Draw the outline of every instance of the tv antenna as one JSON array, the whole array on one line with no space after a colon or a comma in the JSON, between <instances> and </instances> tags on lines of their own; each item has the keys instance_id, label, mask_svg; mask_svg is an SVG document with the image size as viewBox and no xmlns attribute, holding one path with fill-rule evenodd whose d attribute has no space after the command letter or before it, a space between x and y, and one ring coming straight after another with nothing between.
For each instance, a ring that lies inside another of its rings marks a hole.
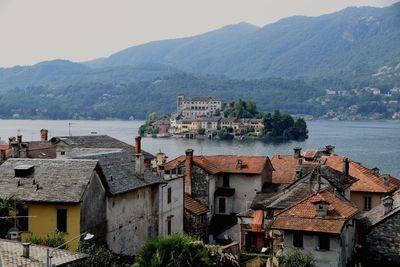
<instances>
[{"instance_id":1,"label":"tv antenna","mask_svg":"<svg viewBox=\"0 0 400 267\"><path fill-rule=\"evenodd\" d=\"M71 125L77 124L75 123L69 122L68 124L69 132L69 136L72 136L71 129Z\"/></svg>"}]
</instances>

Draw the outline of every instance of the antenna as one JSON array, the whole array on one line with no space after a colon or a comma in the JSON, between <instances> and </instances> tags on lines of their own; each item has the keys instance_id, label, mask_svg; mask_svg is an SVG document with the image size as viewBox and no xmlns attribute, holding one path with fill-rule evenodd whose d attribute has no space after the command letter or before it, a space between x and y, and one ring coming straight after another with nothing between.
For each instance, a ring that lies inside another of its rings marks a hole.
<instances>
[{"instance_id":1,"label":"antenna","mask_svg":"<svg viewBox=\"0 0 400 267\"><path fill-rule=\"evenodd\" d=\"M71 129L71 125L74 125L76 123L69 122L68 124L69 132L69 136L72 136Z\"/></svg>"}]
</instances>

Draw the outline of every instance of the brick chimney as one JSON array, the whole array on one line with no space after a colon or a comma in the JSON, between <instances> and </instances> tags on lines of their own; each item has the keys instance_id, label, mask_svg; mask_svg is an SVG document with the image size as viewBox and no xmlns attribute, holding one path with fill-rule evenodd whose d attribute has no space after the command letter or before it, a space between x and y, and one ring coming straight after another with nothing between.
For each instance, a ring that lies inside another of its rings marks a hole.
<instances>
[{"instance_id":1,"label":"brick chimney","mask_svg":"<svg viewBox=\"0 0 400 267\"><path fill-rule=\"evenodd\" d=\"M41 142L43 142L43 143L47 141L48 141L48 130L46 129L41 129L40 132L41 138Z\"/></svg>"},{"instance_id":2,"label":"brick chimney","mask_svg":"<svg viewBox=\"0 0 400 267\"><path fill-rule=\"evenodd\" d=\"M349 175L349 161L347 157L344 157L343 160L343 168L342 172L346 175Z\"/></svg>"},{"instance_id":3,"label":"brick chimney","mask_svg":"<svg viewBox=\"0 0 400 267\"><path fill-rule=\"evenodd\" d=\"M191 195L191 174L193 163L193 149L187 149L185 152L186 156L185 165L185 170L184 187L184 191L190 195Z\"/></svg>"},{"instance_id":4,"label":"brick chimney","mask_svg":"<svg viewBox=\"0 0 400 267\"><path fill-rule=\"evenodd\" d=\"M294 150L294 158L298 159L301 158L301 147L296 147L292 150Z\"/></svg>"},{"instance_id":5,"label":"brick chimney","mask_svg":"<svg viewBox=\"0 0 400 267\"><path fill-rule=\"evenodd\" d=\"M139 136L138 135L135 139L135 172L140 178L144 178L144 172L145 168L144 161L144 155L142 154L141 147L141 137Z\"/></svg>"},{"instance_id":6,"label":"brick chimney","mask_svg":"<svg viewBox=\"0 0 400 267\"><path fill-rule=\"evenodd\" d=\"M10 145L12 149L12 157L15 158L19 158L20 156L20 147L18 142L14 140L13 139L10 143Z\"/></svg>"}]
</instances>

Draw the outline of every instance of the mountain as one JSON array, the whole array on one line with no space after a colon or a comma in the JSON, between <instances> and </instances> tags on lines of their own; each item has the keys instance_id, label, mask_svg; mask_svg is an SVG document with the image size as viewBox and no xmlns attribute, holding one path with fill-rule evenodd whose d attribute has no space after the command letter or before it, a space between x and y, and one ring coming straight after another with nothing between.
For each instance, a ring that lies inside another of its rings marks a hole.
<instances>
[{"instance_id":1,"label":"mountain","mask_svg":"<svg viewBox=\"0 0 400 267\"><path fill-rule=\"evenodd\" d=\"M228 26L215 31L192 37L154 42L132 47L119 52L109 57L87 62L85 64L92 67L99 67L125 65L134 65L153 62L170 65L187 72L198 74L225 75L232 78L242 79L272 77L333 77L338 76L350 79L361 79L370 78L381 67L396 67L400 62L400 50L398 46L400 42L400 2L391 6L383 8L363 7L358 8L354 7L347 8L338 12L317 17L296 16L287 18L260 28L244 23Z\"/></svg>"},{"instance_id":2,"label":"mountain","mask_svg":"<svg viewBox=\"0 0 400 267\"><path fill-rule=\"evenodd\" d=\"M127 83L137 81L153 80L162 77L182 72L172 67L157 63L145 63L134 66L124 66L106 67L93 69L83 64L62 60L53 60L39 63L32 66L19 66L11 68L0 68L0 91L11 90L9 89L19 88L23 89L27 87L36 86L49 86L59 88L74 84L91 82L106 83Z\"/></svg>"}]
</instances>

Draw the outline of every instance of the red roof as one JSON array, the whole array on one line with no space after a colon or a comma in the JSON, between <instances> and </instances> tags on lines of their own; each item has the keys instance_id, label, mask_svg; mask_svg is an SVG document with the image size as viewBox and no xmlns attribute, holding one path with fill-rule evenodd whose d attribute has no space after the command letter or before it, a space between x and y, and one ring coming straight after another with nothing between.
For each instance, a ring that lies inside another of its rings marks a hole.
<instances>
[{"instance_id":1,"label":"red roof","mask_svg":"<svg viewBox=\"0 0 400 267\"><path fill-rule=\"evenodd\" d=\"M193 159L194 164L200 167L206 171L211 174L222 173L220 172L227 173L254 174L261 174L264 169L266 164L271 166L272 170L272 166L268 157L266 156L247 156L225 155L217 155L215 156L194 156ZM169 162L164 165L164 170L168 171L175 168L186 160L186 157L182 155L175 159Z\"/></svg>"},{"instance_id":2,"label":"red roof","mask_svg":"<svg viewBox=\"0 0 400 267\"><path fill-rule=\"evenodd\" d=\"M191 198L190 195L186 194L185 193L185 198L184 207L189 211L195 214L196 215L200 215L208 212L209 211L208 207L197 201Z\"/></svg>"},{"instance_id":3,"label":"red roof","mask_svg":"<svg viewBox=\"0 0 400 267\"><path fill-rule=\"evenodd\" d=\"M349 175L358 179L351 187L351 191L369 192L378 193L386 193L391 191L397 188L396 183L391 179L389 179L389 184L385 186L384 177L377 174L372 170L364 166L357 162L353 161L349 159ZM343 170L343 156L330 156L326 158L325 165L342 172Z\"/></svg>"},{"instance_id":4,"label":"red roof","mask_svg":"<svg viewBox=\"0 0 400 267\"><path fill-rule=\"evenodd\" d=\"M340 198L333 193L326 189L323 190L311 195L294 205L280 213L275 220L272 226L273 229L306 231L313 232L322 232L327 233L340 234L344 225L348 219L358 212L357 208L353 206L350 202ZM327 215L322 218L315 216L317 215L314 203L322 201L330 203L329 204Z\"/></svg>"},{"instance_id":5,"label":"red roof","mask_svg":"<svg viewBox=\"0 0 400 267\"><path fill-rule=\"evenodd\" d=\"M9 145L10 144L0 144L0 150L4 150L6 152L6 156L8 157L11 156L11 151L12 151Z\"/></svg>"},{"instance_id":6,"label":"red roof","mask_svg":"<svg viewBox=\"0 0 400 267\"><path fill-rule=\"evenodd\" d=\"M296 167L298 163L298 159L295 158L291 155L274 155L271 162L274 169L274 171L272 174L272 183L277 184L289 184L293 182L296 174Z\"/></svg>"}]
</instances>

